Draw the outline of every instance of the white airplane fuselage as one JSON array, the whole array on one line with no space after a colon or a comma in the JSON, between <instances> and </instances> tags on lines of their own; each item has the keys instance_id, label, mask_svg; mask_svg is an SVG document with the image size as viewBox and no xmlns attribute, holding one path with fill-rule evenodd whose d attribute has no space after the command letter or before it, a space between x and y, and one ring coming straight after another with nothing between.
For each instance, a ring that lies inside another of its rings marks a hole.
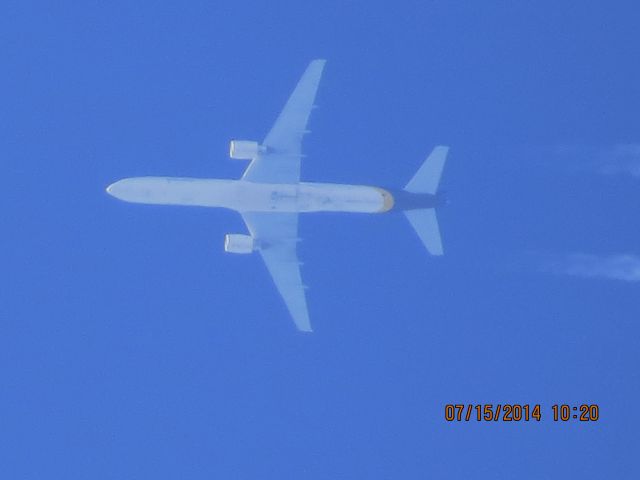
<instances>
[{"instance_id":1,"label":"white airplane fuselage","mask_svg":"<svg viewBox=\"0 0 640 480\"><path fill-rule=\"evenodd\" d=\"M242 212L334 212L377 213L386 212L394 207L394 199L391 193L381 188L369 186L321 183L275 184L259 183L243 180L207 179L176 177L136 177L123 179L110 185L106 191L111 195L127 202L151 204L197 206L226 208Z\"/></svg>"}]
</instances>

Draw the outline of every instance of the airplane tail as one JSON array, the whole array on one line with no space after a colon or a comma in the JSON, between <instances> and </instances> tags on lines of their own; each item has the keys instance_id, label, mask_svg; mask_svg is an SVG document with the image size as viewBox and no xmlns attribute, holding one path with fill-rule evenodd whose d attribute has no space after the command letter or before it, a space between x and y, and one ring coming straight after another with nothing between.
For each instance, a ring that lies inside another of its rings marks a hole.
<instances>
[{"instance_id":1,"label":"airplane tail","mask_svg":"<svg viewBox=\"0 0 640 480\"><path fill-rule=\"evenodd\" d=\"M448 147L444 146L436 146L413 177L404 188L405 191L416 194L426 194L436 196L442 172L448 152ZM406 210L403 212L430 254L439 256L444 254L435 208L425 208Z\"/></svg>"}]
</instances>

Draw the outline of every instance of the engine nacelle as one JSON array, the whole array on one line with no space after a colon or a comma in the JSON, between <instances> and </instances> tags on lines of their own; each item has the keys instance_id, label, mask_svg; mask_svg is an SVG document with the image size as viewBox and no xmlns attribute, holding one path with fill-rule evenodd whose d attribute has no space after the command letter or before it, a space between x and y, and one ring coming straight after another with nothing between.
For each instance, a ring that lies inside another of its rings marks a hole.
<instances>
[{"instance_id":1,"label":"engine nacelle","mask_svg":"<svg viewBox=\"0 0 640 480\"><path fill-rule=\"evenodd\" d=\"M232 159L247 160L252 160L256 158L265 151L265 147L261 146L258 142L242 140L232 140L230 143L230 150L229 154Z\"/></svg>"},{"instance_id":2,"label":"engine nacelle","mask_svg":"<svg viewBox=\"0 0 640 480\"><path fill-rule=\"evenodd\" d=\"M232 253L243 254L248 254L254 252L254 240L251 235L239 234L226 234L225 237L224 247L226 252Z\"/></svg>"}]
</instances>

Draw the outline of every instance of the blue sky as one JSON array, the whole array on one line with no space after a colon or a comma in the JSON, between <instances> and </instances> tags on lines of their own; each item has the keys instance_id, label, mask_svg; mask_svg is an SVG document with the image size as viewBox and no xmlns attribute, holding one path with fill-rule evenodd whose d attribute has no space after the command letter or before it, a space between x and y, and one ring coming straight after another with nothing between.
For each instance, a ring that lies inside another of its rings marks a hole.
<instances>
[{"instance_id":1,"label":"blue sky","mask_svg":"<svg viewBox=\"0 0 640 480\"><path fill-rule=\"evenodd\" d=\"M639 8L632 2L381 2L327 2L61 2L3 2L0 18L2 75L0 146L3 170L0 299L0 463L6 478L310 478L638 478L639 327L640 249L637 210L640 200L638 111L640 107ZM452 146L443 181L452 203L439 213L446 254L441 260L429 257L402 215L347 216L323 214L302 217L300 254L315 334L298 335L259 257L225 255L223 234L245 231L238 214L226 211L122 204L104 193L105 186L120 178L139 174L237 178L245 164L227 159L229 138L263 139L305 66L312 58L328 59L305 149L303 179L403 187L435 144ZM541 403L544 417L540 423L445 423L445 403ZM601 421L590 424L552 422L550 407L556 403L599 403Z\"/></svg>"}]
</instances>

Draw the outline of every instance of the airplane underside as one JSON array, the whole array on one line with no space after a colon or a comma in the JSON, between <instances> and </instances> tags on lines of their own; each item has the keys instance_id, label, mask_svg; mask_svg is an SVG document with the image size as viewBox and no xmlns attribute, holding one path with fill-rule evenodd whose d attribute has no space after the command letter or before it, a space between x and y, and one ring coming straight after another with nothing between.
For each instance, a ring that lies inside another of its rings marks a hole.
<instances>
[{"instance_id":1,"label":"airplane underside","mask_svg":"<svg viewBox=\"0 0 640 480\"><path fill-rule=\"evenodd\" d=\"M145 177L127 178L109 185L107 193L126 202L162 205L178 205L225 208L236 210L241 214L249 233L230 233L225 235L224 248L226 252L240 254L259 252L298 330L305 332L312 331L297 251L298 235L298 218L300 213L319 212L379 213L395 210L402 211L431 255L442 255L443 251L435 209L444 200L438 192L439 182L449 147L439 146L434 149L413 177L402 190L393 191L371 186L300 182L302 140L307 131L307 123L312 109L325 61L318 59L310 63L271 129L262 142L243 140L231 140L229 153L232 159L251 161L240 180L174 177Z\"/></svg>"}]
</instances>

